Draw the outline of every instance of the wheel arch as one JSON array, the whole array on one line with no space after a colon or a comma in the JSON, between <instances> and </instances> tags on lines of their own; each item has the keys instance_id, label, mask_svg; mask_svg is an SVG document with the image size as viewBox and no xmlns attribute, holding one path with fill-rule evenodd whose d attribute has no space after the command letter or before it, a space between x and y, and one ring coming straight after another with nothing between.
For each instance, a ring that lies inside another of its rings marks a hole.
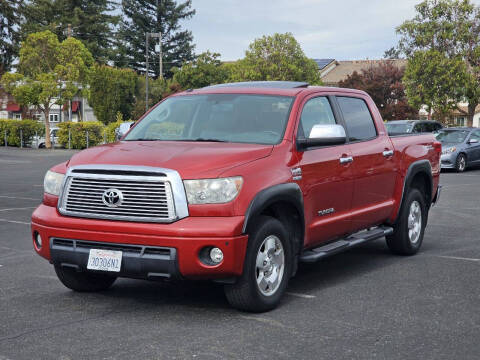
<instances>
[{"instance_id":1,"label":"wheel arch","mask_svg":"<svg viewBox=\"0 0 480 360\"><path fill-rule=\"evenodd\" d=\"M305 225L303 196L300 187L295 183L285 183L272 186L262 190L257 194L251 202L245 215L245 219L242 231L244 233L248 233L249 227L253 225L258 217L262 215L271 216L281 221L287 228L291 239L293 239L293 246L294 254L298 255L303 247L305 232Z\"/></svg>"},{"instance_id":2,"label":"wheel arch","mask_svg":"<svg viewBox=\"0 0 480 360\"><path fill-rule=\"evenodd\" d=\"M418 188L425 196L425 201L428 209L430 208L433 198L432 199L433 185L433 178L431 164L429 160L425 159L423 160L419 160L412 163L407 170L407 172L404 180L400 204L400 206L396 215L395 220L391 223L395 224L398 220L399 215L400 216L406 194L409 189L413 187Z\"/></svg>"}]
</instances>

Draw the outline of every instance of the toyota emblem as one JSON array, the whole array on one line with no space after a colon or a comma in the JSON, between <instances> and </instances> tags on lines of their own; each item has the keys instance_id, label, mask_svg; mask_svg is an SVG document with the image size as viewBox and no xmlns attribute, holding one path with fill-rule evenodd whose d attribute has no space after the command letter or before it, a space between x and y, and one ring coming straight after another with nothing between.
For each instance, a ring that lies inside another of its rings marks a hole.
<instances>
[{"instance_id":1,"label":"toyota emblem","mask_svg":"<svg viewBox=\"0 0 480 360\"><path fill-rule=\"evenodd\" d=\"M114 208L120 206L123 200L123 195L121 191L117 189L108 189L103 192L102 198L103 202L106 206Z\"/></svg>"}]
</instances>

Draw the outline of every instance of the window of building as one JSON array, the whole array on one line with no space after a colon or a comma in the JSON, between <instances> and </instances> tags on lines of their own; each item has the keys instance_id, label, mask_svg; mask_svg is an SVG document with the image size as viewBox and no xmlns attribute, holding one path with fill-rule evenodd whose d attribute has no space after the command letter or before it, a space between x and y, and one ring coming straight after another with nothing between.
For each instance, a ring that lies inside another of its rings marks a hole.
<instances>
[{"instance_id":1,"label":"window of building","mask_svg":"<svg viewBox=\"0 0 480 360\"><path fill-rule=\"evenodd\" d=\"M350 141L361 141L374 138L377 134L373 119L366 103L363 99L350 97L337 97L346 125Z\"/></svg>"},{"instance_id":2,"label":"window of building","mask_svg":"<svg viewBox=\"0 0 480 360\"><path fill-rule=\"evenodd\" d=\"M455 122L456 125L459 126L465 126L466 121L465 117L456 117Z\"/></svg>"},{"instance_id":3,"label":"window of building","mask_svg":"<svg viewBox=\"0 0 480 360\"><path fill-rule=\"evenodd\" d=\"M59 115L57 114L49 114L49 122L59 122Z\"/></svg>"},{"instance_id":4,"label":"window of building","mask_svg":"<svg viewBox=\"0 0 480 360\"><path fill-rule=\"evenodd\" d=\"M298 137L309 137L311 130L314 125L318 125L335 124L336 122L329 102L326 97L315 97L317 98L310 99L304 106L302 111L299 129Z\"/></svg>"},{"instance_id":5,"label":"window of building","mask_svg":"<svg viewBox=\"0 0 480 360\"><path fill-rule=\"evenodd\" d=\"M21 120L22 118L22 117L21 113L14 113L13 115L13 119L17 120Z\"/></svg>"},{"instance_id":6,"label":"window of building","mask_svg":"<svg viewBox=\"0 0 480 360\"><path fill-rule=\"evenodd\" d=\"M33 117L34 120L38 121L42 121L42 115L40 114L34 114Z\"/></svg>"}]
</instances>

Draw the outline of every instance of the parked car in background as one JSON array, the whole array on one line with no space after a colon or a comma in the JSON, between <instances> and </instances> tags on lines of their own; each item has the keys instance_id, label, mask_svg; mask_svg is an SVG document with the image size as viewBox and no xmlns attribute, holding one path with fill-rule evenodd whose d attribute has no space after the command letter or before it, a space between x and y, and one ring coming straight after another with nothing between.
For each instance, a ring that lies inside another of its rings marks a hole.
<instances>
[{"instance_id":1,"label":"parked car in background","mask_svg":"<svg viewBox=\"0 0 480 360\"><path fill-rule=\"evenodd\" d=\"M51 127L50 130L50 137L52 145L52 147L61 147L61 145L58 140L58 136L57 133L59 129L59 128L55 127ZM41 148L45 148L45 137L43 136L34 136L32 140L32 147Z\"/></svg>"},{"instance_id":2,"label":"parked car in background","mask_svg":"<svg viewBox=\"0 0 480 360\"><path fill-rule=\"evenodd\" d=\"M135 122L131 121L120 124L120 126L115 129L115 132L116 140L119 140L128 132Z\"/></svg>"},{"instance_id":3,"label":"parked car in background","mask_svg":"<svg viewBox=\"0 0 480 360\"><path fill-rule=\"evenodd\" d=\"M436 136L438 141L442 142L441 168L450 169L454 169L458 172L463 172L468 166L480 164L480 129L476 128L469 128L464 127L460 128L448 128L440 130Z\"/></svg>"},{"instance_id":4,"label":"parked car in background","mask_svg":"<svg viewBox=\"0 0 480 360\"><path fill-rule=\"evenodd\" d=\"M443 125L437 121L431 120L393 120L395 121L390 121L385 124L389 135L400 135L414 133L435 133L442 129Z\"/></svg>"}]
</instances>

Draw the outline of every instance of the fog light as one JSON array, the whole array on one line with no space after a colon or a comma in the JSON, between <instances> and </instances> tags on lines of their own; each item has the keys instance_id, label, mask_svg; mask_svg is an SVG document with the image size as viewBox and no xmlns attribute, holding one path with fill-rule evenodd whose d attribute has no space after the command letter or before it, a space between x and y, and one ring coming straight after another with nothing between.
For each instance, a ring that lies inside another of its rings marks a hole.
<instances>
[{"instance_id":1,"label":"fog light","mask_svg":"<svg viewBox=\"0 0 480 360\"><path fill-rule=\"evenodd\" d=\"M215 247L210 250L210 259L216 264L220 263L223 259L223 253L221 249Z\"/></svg>"},{"instance_id":2,"label":"fog light","mask_svg":"<svg viewBox=\"0 0 480 360\"><path fill-rule=\"evenodd\" d=\"M34 242L37 249L41 249L42 245L42 239L39 233L36 233L34 237Z\"/></svg>"}]
</instances>

